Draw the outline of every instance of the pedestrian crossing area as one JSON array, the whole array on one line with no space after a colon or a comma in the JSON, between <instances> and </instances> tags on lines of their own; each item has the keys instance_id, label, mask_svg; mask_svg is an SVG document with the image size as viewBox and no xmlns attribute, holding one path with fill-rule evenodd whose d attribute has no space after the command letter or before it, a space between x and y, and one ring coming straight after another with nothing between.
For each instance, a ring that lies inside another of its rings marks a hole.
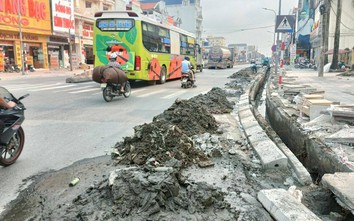
<instances>
[{"instance_id":1,"label":"pedestrian crossing area","mask_svg":"<svg viewBox=\"0 0 354 221\"><path fill-rule=\"evenodd\" d=\"M102 91L99 84L92 82L88 82L76 84L59 83L54 83L46 84L42 83L36 84L25 84L27 83L12 85L4 86L12 93L17 94L16 92L35 94L36 93L43 93L43 92L56 94L60 93L64 93L69 94L73 96L78 95L86 95L86 96L102 94ZM154 96L164 99L171 99L181 97L191 91L188 89L182 89L174 85L173 88L162 87L160 88L153 87L132 88L131 96L133 97L142 98ZM199 93L206 93L209 91L201 91ZM192 90L196 93L196 88Z\"/></svg>"}]
</instances>

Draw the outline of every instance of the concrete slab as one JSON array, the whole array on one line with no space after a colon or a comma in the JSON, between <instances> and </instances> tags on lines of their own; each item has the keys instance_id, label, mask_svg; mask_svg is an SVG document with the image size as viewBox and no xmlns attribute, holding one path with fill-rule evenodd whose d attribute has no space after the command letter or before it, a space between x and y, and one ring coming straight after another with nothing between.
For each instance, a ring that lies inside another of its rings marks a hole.
<instances>
[{"instance_id":1,"label":"concrete slab","mask_svg":"<svg viewBox=\"0 0 354 221\"><path fill-rule=\"evenodd\" d=\"M252 146L260 159L261 162L264 169L270 169L287 168L288 163L288 159L287 158L278 148L271 140L266 140L259 142L256 146Z\"/></svg>"},{"instance_id":2,"label":"concrete slab","mask_svg":"<svg viewBox=\"0 0 354 221\"><path fill-rule=\"evenodd\" d=\"M248 128L253 127L257 125L259 125L258 121L255 119L253 115L245 118L241 118L240 120L241 124L245 130Z\"/></svg>"},{"instance_id":3,"label":"concrete slab","mask_svg":"<svg viewBox=\"0 0 354 221\"><path fill-rule=\"evenodd\" d=\"M252 116L253 117L254 116L251 110L249 109L245 109L240 111L239 112L239 117L242 119Z\"/></svg>"},{"instance_id":4,"label":"concrete slab","mask_svg":"<svg viewBox=\"0 0 354 221\"><path fill-rule=\"evenodd\" d=\"M354 172L337 172L333 174L324 174L321 182L324 187L327 188L333 192L336 196L337 201L340 205L348 210L350 210L354 215L354 193L353 189L354 179Z\"/></svg>"},{"instance_id":5,"label":"concrete slab","mask_svg":"<svg viewBox=\"0 0 354 221\"><path fill-rule=\"evenodd\" d=\"M262 190L257 194L258 199L262 204L265 209L278 221L321 221L321 219L317 216L294 197L287 191L283 189L270 189L268 190Z\"/></svg>"}]
</instances>

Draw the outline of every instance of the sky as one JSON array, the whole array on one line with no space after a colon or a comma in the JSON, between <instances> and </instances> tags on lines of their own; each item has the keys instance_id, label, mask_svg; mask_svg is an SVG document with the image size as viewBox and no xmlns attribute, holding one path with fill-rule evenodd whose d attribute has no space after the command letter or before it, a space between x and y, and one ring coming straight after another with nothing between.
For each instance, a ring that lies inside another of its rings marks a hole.
<instances>
[{"instance_id":1,"label":"sky","mask_svg":"<svg viewBox=\"0 0 354 221\"><path fill-rule=\"evenodd\" d=\"M203 27L204 31L203 36L208 36L208 35L225 37L227 45L232 44L245 43L249 45L255 45L259 52L267 56L271 56L271 48L274 37L275 15L273 11L265 10L261 8L266 8L274 10L278 15L279 7L279 0L201 0L202 11L203 15ZM281 15L288 15L291 9L297 5L298 0L281 0ZM269 27L267 28L259 28L261 27Z\"/></svg>"}]
</instances>

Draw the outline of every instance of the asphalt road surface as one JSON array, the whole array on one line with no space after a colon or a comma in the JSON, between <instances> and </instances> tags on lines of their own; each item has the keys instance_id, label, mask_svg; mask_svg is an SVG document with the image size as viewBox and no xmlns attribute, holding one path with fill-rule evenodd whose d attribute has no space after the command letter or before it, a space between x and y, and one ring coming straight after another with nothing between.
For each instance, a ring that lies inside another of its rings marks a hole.
<instances>
[{"instance_id":1,"label":"asphalt road surface","mask_svg":"<svg viewBox=\"0 0 354 221\"><path fill-rule=\"evenodd\" d=\"M15 199L19 190L24 188L30 181L29 177L50 170L57 170L67 166L79 160L105 155L109 155L116 142L121 141L123 137L133 135L133 126L151 122L153 117L161 113L173 103L177 98L188 99L201 93L206 93L213 87L224 87L225 83L229 82L228 76L247 66L236 66L232 69L218 70L207 69L196 75L198 88L182 89L179 80L170 81L162 85L149 85L144 82L137 82L132 85L132 93L129 98L119 97L108 103L103 100L101 89L97 83L91 82L71 84L65 83L66 76L24 78L13 80L1 80L1 86L5 87L17 97L27 93L31 95L23 100L27 109L25 113L26 118L23 126L25 133L25 147L20 157L15 164L8 167L0 167L0 184L1 188L0 205L0 213L11 200Z\"/></svg>"}]
</instances>

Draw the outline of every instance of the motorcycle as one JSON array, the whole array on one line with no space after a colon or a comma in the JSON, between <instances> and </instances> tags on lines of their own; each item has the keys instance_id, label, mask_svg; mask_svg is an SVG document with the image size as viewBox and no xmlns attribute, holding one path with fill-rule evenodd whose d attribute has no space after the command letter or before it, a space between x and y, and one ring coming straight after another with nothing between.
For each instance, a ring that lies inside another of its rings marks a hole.
<instances>
[{"instance_id":1,"label":"motorcycle","mask_svg":"<svg viewBox=\"0 0 354 221\"><path fill-rule=\"evenodd\" d=\"M103 97L106 102L111 102L114 97L118 96L122 96L122 95L126 98L128 98L130 96L131 92L131 87L129 82L128 80L125 84L124 88L124 92L121 92L120 89L121 85L120 84L106 83L101 83L101 87L103 91Z\"/></svg>"},{"instance_id":2,"label":"motorcycle","mask_svg":"<svg viewBox=\"0 0 354 221\"><path fill-rule=\"evenodd\" d=\"M188 88L193 87L194 83L191 79L190 73L182 73L181 78L181 87L184 88Z\"/></svg>"},{"instance_id":3,"label":"motorcycle","mask_svg":"<svg viewBox=\"0 0 354 221\"><path fill-rule=\"evenodd\" d=\"M13 66L13 65L6 63L4 69L5 72L13 73L15 70Z\"/></svg>"},{"instance_id":4,"label":"motorcycle","mask_svg":"<svg viewBox=\"0 0 354 221\"><path fill-rule=\"evenodd\" d=\"M14 64L13 66L13 70L18 73L22 71L21 70L17 64Z\"/></svg>"},{"instance_id":5,"label":"motorcycle","mask_svg":"<svg viewBox=\"0 0 354 221\"><path fill-rule=\"evenodd\" d=\"M25 136L24 131L21 125L25 119L24 114L25 106L20 101L30 95L28 94L24 95L18 98L14 97L6 88L0 87L0 93L4 98L7 102L12 101L16 103L16 106L13 108L0 110L0 123L2 123L3 130L1 131L0 138L0 165L5 166L9 166L17 160L21 153L23 149L25 140Z\"/></svg>"},{"instance_id":6,"label":"motorcycle","mask_svg":"<svg viewBox=\"0 0 354 221\"><path fill-rule=\"evenodd\" d=\"M36 71L35 70L34 66L30 64L27 66L29 71L32 72Z\"/></svg>"}]
</instances>

